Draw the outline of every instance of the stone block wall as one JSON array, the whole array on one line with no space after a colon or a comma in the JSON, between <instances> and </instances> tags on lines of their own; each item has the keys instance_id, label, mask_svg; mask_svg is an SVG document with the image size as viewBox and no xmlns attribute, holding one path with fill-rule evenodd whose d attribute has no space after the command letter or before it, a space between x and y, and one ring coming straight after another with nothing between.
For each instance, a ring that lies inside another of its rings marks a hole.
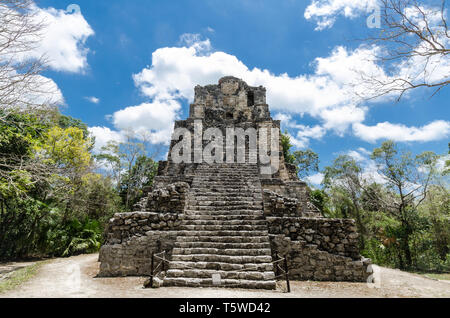
<instances>
[{"instance_id":1,"label":"stone block wall","mask_svg":"<svg viewBox=\"0 0 450 318\"><path fill-rule=\"evenodd\" d=\"M303 198L299 199L299 195L295 196L291 195L288 196L284 194L288 192L284 188L273 186L271 188L279 191L273 191L266 189L263 190L264 212L266 216L291 217L321 217L321 214L309 200L308 194L305 193Z\"/></svg>"},{"instance_id":2,"label":"stone block wall","mask_svg":"<svg viewBox=\"0 0 450 318\"><path fill-rule=\"evenodd\" d=\"M101 263L99 276L103 277L116 276L145 276L150 273L152 252L157 253L164 251L168 251L168 257L173 248L181 222L181 215L170 213L136 212L132 213L123 213L115 214L108 225L106 243L101 249L99 259Z\"/></svg>"},{"instance_id":3,"label":"stone block wall","mask_svg":"<svg viewBox=\"0 0 450 318\"><path fill-rule=\"evenodd\" d=\"M263 191L264 208L264 212L266 216L276 216L280 217L287 216L296 217L301 216L302 212L302 208L299 201L296 199L283 196L275 192L267 190Z\"/></svg>"},{"instance_id":4,"label":"stone block wall","mask_svg":"<svg viewBox=\"0 0 450 318\"><path fill-rule=\"evenodd\" d=\"M359 235L354 220L346 219L307 218L293 217L266 217L270 234L287 236L293 241L303 241L307 244L317 246L318 249L332 254L339 255L356 259L360 258L358 243Z\"/></svg>"},{"instance_id":5,"label":"stone block wall","mask_svg":"<svg viewBox=\"0 0 450 318\"><path fill-rule=\"evenodd\" d=\"M272 251L276 259L276 253L282 256L287 255L291 279L298 280L343 281L353 281L362 282L366 281L370 274L366 271L371 261L360 257L358 245L358 235L354 220L315 218L285 217L267 217Z\"/></svg>"},{"instance_id":6,"label":"stone block wall","mask_svg":"<svg viewBox=\"0 0 450 318\"><path fill-rule=\"evenodd\" d=\"M178 214L168 213L142 212L134 212L132 213L117 213L110 221L106 233L106 244L120 244L134 237L145 236L148 231L170 231L178 229L181 223L180 217Z\"/></svg>"},{"instance_id":7,"label":"stone block wall","mask_svg":"<svg viewBox=\"0 0 450 318\"><path fill-rule=\"evenodd\" d=\"M177 231L150 231L141 236L134 236L119 244L105 245L101 247L99 259L100 265L99 277L135 276L148 276L151 271L151 257L152 253L157 253L164 251L172 251L177 235ZM170 257L170 252L167 257Z\"/></svg>"},{"instance_id":8,"label":"stone block wall","mask_svg":"<svg viewBox=\"0 0 450 318\"><path fill-rule=\"evenodd\" d=\"M366 282L370 275L367 271L368 266L371 264L370 260L364 258L358 259L332 254L328 252L320 250L317 245L307 243L303 241L292 241L290 238L283 235L270 235L271 246L272 250L283 256L287 256L290 279L295 280L335 281L362 282ZM275 254L273 259L277 259Z\"/></svg>"},{"instance_id":9,"label":"stone block wall","mask_svg":"<svg viewBox=\"0 0 450 318\"><path fill-rule=\"evenodd\" d=\"M185 206L188 192L190 187L188 183L184 182L177 182L167 186L153 190L152 192L148 193L147 197L143 198L134 208L141 211L164 213L183 213Z\"/></svg>"}]
</instances>

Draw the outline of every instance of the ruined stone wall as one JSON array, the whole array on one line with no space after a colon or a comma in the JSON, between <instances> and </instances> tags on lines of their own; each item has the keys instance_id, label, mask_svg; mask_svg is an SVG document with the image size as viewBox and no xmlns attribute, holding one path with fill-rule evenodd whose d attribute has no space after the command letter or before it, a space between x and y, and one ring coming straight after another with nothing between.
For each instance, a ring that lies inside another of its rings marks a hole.
<instances>
[{"instance_id":1,"label":"ruined stone wall","mask_svg":"<svg viewBox=\"0 0 450 318\"><path fill-rule=\"evenodd\" d=\"M165 213L183 213L185 206L188 192L190 187L188 183L182 182L177 182L164 187L158 188L151 192L144 198L134 207L136 210L143 211Z\"/></svg>"},{"instance_id":2,"label":"ruined stone wall","mask_svg":"<svg viewBox=\"0 0 450 318\"><path fill-rule=\"evenodd\" d=\"M321 213L310 201L310 194L306 183L298 181L290 181L286 182L278 179L262 179L261 181L264 197L265 214L269 216L271 215L278 216L288 216L311 217L321 217ZM294 210L292 206L296 200L297 202L297 214L293 213Z\"/></svg>"},{"instance_id":3,"label":"ruined stone wall","mask_svg":"<svg viewBox=\"0 0 450 318\"><path fill-rule=\"evenodd\" d=\"M286 216L295 217L302 216L302 208L301 204L298 199L286 197L272 191L265 190L263 191L264 209L264 214L269 217L271 216L276 217L281 217Z\"/></svg>"},{"instance_id":4,"label":"ruined stone wall","mask_svg":"<svg viewBox=\"0 0 450 318\"><path fill-rule=\"evenodd\" d=\"M358 245L358 235L354 220L315 218L285 217L267 217L272 250L274 254L287 255L290 272L290 278L296 280L344 281L366 281L370 273L367 273L367 268L371 261L360 257Z\"/></svg>"},{"instance_id":5,"label":"ruined stone wall","mask_svg":"<svg viewBox=\"0 0 450 318\"><path fill-rule=\"evenodd\" d=\"M283 256L287 256L290 279L295 280L337 281L360 282L366 282L370 274L367 270L371 260L363 258L355 260L349 257L333 254L320 250L317 245L309 244L303 241L292 241L290 238L283 235L270 235L271 247L273 252ZM275 253L273 258L276 259Z\"/></svg>"},{"instance_id":6,"label":"ruined stone wall","mask_svg":"<svg viewBox=\"0 0 450 318\"><path fill-rule=\"evenodd\" d=\"M157 253L163 251L167 251L169 257L173 247L181 221L181 215L170 213L138 212L132 213L123 213L115 214L108 225L106 243L101 249L99 259L101 263L99 276L107 277L110 276L145 276L150 273L151 259L152 252Z\"/></svg>"},{"instance_id":7,"label":"ruined stone wall","mask_svg":"<svg viewBox=\"0 0 450 318\"><path fill-rule=\"evenodd\" d=\"M106 244L120 244L136 236L144 236L149 231L170 231L178 229L178 228L181 223L181 215L170 213L140 212L135 212L131 213L121 213L115 214L113 218L110 221L106 233Z\"/></svg>"},{"instance_id":8,"label":"ruined stone wall","mask_svg":"<svg viewBox=\"0 0 450 318\"><path fill-rule=\"evenodd\" d=\"M151 271L151 257L152 253L158 253L162 251L169 251L168 256L169 258L177 236L177 231L150 231L141 236L134 236L127 240L119 244L107 245L102 246L100 251L99 262L101 262L99 276L104 277L131 276L148 276Z\"/></svg>"},{"instance_id":9,"label":"ruined stone wall","mask_svg":"<svg viewBox=\"0 0 450 318\"><path fill-rule=\"evenodd\" d=\"M294 241L303 241L311 245L316 245L321 250L334 254L358 259L359 255L358 241L359 235L354 220L348 219L305 218L297 217L266 217L270 234L278 235L282 234Z\"/></svg>"}]
</instances>

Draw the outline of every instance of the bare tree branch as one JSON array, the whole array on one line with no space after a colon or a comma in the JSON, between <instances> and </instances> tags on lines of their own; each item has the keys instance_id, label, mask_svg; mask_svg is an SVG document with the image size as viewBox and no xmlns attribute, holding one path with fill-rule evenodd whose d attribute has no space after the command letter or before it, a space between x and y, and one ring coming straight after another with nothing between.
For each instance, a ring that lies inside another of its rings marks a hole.
<instances>
[{"instance_id":1,"label":"bare tree branch","mask_svg":"<svg viewBox=\"0 0 450 318\"><path fill-rule=\"evenodd\" d=\"M396 96L398 101L409 91L420 88L428 88L433 89L432 97L442 89L450 84L450 39L448 31L446 1L442 0L438 6L435 1L399 0L380 0L382 5L381 16L382 27L363 40L368 44L383 48L374 58L376 63L384 70L383 74L368 74L363 71L357 71L360 75L360 82L354 84L369 88L362 93L356 93L361 97L368 100L388 95Z\"/></svg>"}]
</instances>

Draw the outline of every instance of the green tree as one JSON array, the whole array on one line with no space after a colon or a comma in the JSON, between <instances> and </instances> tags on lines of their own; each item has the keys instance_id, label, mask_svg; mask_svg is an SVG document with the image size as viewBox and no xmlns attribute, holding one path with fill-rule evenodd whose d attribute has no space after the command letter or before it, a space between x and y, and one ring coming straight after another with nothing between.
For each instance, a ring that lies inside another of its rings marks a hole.
<instances>
[{"instance_id":1,"label":"green tree","mask_svg":"<svg viewBox=\"0 0 450 318\"><path fill-rule=\"evenodd\" d=\"M126 141L119 143L114 141L109 143L101 149L101 153L95 156L97 160L102 162L107 165L112 178L115 180L118 190L122 198L124 208L129 211L138 200L142 194L142 189L152 185L153 179L157 171L157 163L150 157L146 155L147 151L145 146L145 142L138 140L135 132L129 131L126 136Z\"/></svg>"},{"instance_id":2,"label":"green tree","mask_svg":"<svg viewBox=\"0 0 450 318\"><path fill-rule=\"evenodd\" d=\"M291 150L293 146L291 143L289 134L286 132L281 134L281 144L283 148L283 154L285 163L294 165L297 169L298 176L302 179L308 176L313 172L319 172L319 155L310 149L292 152Z\"/></svg>"},{"instance_id":3,"label":"green tree","mask_svg":"<svg viewBox=\"0 0 450 318\"><path fill-rule=\"evenodd\" d=\"M325 168L324 171L324 179L323 184L325 188L331 190L334 195L339 197L339 206L345 218L346 217L350 216L356 219L357 225L359 230L363 235L361 236L362 244L364 244L364 237L367 233L365 225L363 221L363 212L360 201L363 191L363 184L362 169L358 163L351 157L347 155L342 155L335 159L332 165Z\"/></svg>"},{"instance_id":4,"label":"green tree","mask_svg":"<svg viewBox=\"0 0 450 318\"><path fill-rule=\"evenodd\" d=\"M111 181L103 176L91 173L92 163L90 151L93 142L76 123L73 125L69 123L62 128L59 121L52 121L59 116L50 115L45 121L40 117L28 114L9 112L0 123L0 238L0 258L14 258L32 255L38 253L57 255L79 251L85 246L87 252L99 245L97 239L103 230L103 226L119 204L118 194ZM91 232L95 226L96 233ZM82 227L73 225L79 223Z\"/></svg>"},{"instance_id":5,"label":"green tree","mask_svg":"<svg viewBox=\"0 0 450 318\"><path fill-rule=\"evenodd\" d=\"M378 173L385 179L387 188L392 194L388 200L384 200L375 193L372 193L374 201L381 202L385 211L401 223L401 230L399 234L400 247L403 253L404 259L400 257L400 264L401 268L410 268L413 264L413 259L411 249L411 237L416 229L419 221L417 207L426 199L429 184L436 172L436 164L439 157L431 152L425 152L414 157L409 152L399 149L397 144L392 141L386 141L378 148L374 149L371 157L376 162L378 169Z\"/></svg>"}]
</instances>

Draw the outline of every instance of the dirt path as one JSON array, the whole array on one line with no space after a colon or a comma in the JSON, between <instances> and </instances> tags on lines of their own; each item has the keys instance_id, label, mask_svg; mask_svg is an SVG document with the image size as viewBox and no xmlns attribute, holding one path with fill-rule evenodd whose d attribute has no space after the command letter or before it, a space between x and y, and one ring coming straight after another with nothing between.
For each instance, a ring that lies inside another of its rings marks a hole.
<instances>
[{"instance_id":1,"label":"dirt path","mask_svg":"<svg viewBox=\"0 0 450 318\"><path fill-rule=\"evenodd\" d=\"M0 297L36 297L53 298L58 297L67 298L78 297L113 298L142 297L157 298L161 297L178 298L229 298L264 297L268 298L289 297L422 297L450 297L450 282L432 280L422 276L385 268L377 268L376 273L380 279L377 287L371 289L366 283L295 282L291 282L292 293L288 294L283 292L284 284L280 283L280 288L276 291L260 291L236 289L204 288L199 289L181 288L142 289L142 285L145 279L133 277L121 278L95 278L98 271L98 254L91 254L62 259L56 259L44 265L36 276L17 289L0 295Z\"/></svg>"}]
</instances>

